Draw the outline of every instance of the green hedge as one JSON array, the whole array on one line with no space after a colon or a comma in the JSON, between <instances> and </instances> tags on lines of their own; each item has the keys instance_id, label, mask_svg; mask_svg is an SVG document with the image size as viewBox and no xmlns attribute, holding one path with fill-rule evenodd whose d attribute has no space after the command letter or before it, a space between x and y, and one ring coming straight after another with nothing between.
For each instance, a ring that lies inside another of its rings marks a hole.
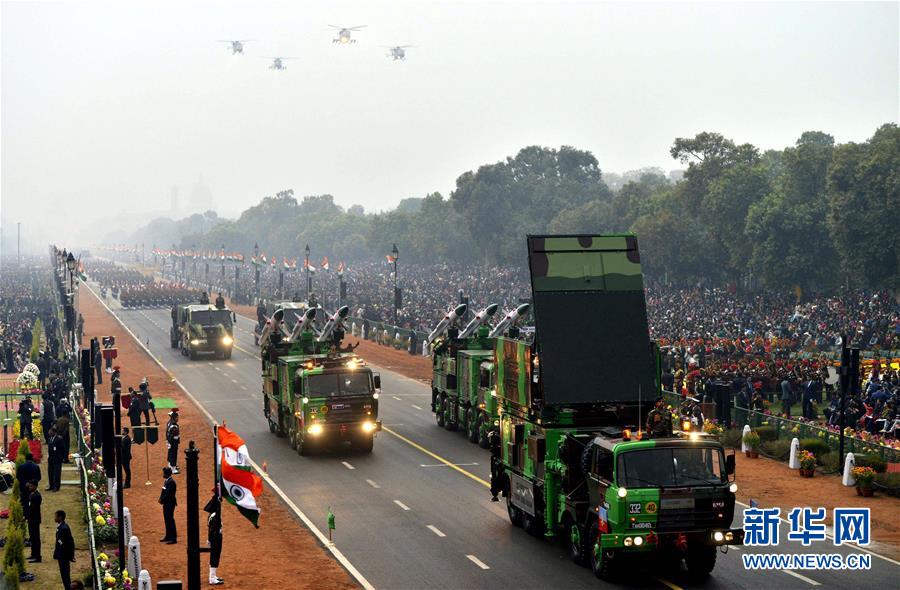
<instances>
[{"instance_id":1,"label":"green hedge","mask_svg":"<svg viewBox=\"0 0 900 590\"><path fill-rule=\"evenodd\" d=\"M818 460L831 452L831 447L824 440L817 438L806 438L799 441L801 450L806 450L814 454Z\"/></svg>"},{"instance_id":2,"label":"green hedge","mask_svg":"<svg viewBox=\"0 0 900 590\"><path fill-rule=\"evenodd\" d=\"M766 455L785 462L789 457L790 453L791 441L784 439L779 439L777 440L771 440L761 443L760 450Z\"/></svg>"},{"instance_id":3,"label":"green hedge","mask_svg":"<svg viewBox=\"0 0 900 590\"><path fill-rule=\"evenodd\" d=\"M877 455L871 454L854 454L854 462L856 467L870 467L878 473L885 473L887 470L887 463Z\"/></svg>"},{"instance_id":4,"label":"green hedge","mask_svg":"<svg viewBox=\"0 0 900 590\"><path fill-rule=\"evenodd\" d=\"M878 473L875 478L874 481L878 490L894 497L900 497L900 473Z\"/></svg>"},{"instance_id":5,"label":"green hedge","mask_svg":"<svg viewBox=\"0 0 900 590\"><path fill-rule=\"evenodd\" d=\"M763 425L753 429L759 436L761 442L774 441L778 439L778 431L775 426L767 425Z\"/></svg>"}]
</instances>

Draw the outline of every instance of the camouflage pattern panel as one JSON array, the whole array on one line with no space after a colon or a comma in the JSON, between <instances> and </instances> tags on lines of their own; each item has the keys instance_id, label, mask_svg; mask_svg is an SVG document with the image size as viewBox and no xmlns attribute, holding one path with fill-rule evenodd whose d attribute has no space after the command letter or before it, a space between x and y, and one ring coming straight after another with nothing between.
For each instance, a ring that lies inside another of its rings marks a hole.
<instances>
[{"instance_id":1,"label":"camouflage pattern panel","mask_svg":"<svg viewBox=\"0 0 900 590\"><path fill-rule=\"evenodd\" d=\"M496 342L496 385L498 397L502 399L523 407L530 406L531 348L525 343L514 339L498 338Z\"/></svg>"},{"instance_id":2,"label":"camouflage pattern panel","mask_svg":"<svg viewBox=\"0 0 900 590\"><path fill-rule=\"evenodd\" d=\"M536 333L535 338L542 398L544 407L605 402L635 402L639 395L648 400L654 396L655 368L652 359L639 253L636 237L629 235L581 235L577 236L528 236L528 246L533 296L533 311Z\"/></svg>"},{"instance_id":3,"label":"camouflage pattern panel","mask_svg":"<svg viewBox=\"0 0 900 590\"><path fill-rule=\"evenodd\" d=\"M643 291L642 275L636 237L628 235L615 236L580 236L552 237L530 236L528 240L530 267L534 292L557 291Z\"/></svg>"}]
</instances>

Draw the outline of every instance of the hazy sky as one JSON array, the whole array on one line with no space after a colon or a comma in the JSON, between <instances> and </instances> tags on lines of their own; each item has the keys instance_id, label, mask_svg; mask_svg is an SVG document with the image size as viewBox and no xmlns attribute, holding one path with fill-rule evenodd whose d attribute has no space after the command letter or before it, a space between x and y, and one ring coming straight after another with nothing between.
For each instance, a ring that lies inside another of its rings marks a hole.
<instances>
[{"instance_id":1,"label":"hazy sky","mask_svg":"<svg viewBox=\"0 0 900 590\"><path fill-rule=\"evenodd\" d=\"M825 130L841 141L864 141L881 124L898 120L898 3L611 3L414 1L410 2L254 2L2 2L2 211L5 244L20 220L30 241L43 229L64 244L74 226L82 243L105 234L117 220L127 228L169 208L171 188L177 185L183 205L200 177L213 194L215 209L230 216L285 187L299 195L331 193L342 206L360 202L369 210L389 209L402 198L439 191L448 196L459 173L513 154L526 144L571 145L593 151L605 171L619 172L649 165L678 169L667 153L673 138L710 130L766 149L788 146L805 130ZM329 25L366 25L353 45L334 45ZM391 62L382 45L412 44L406 62ZM284 72L272 71L260 56L295 55ZM217 39L256 39L235 57Z\"/></svg>"}]
</instances>

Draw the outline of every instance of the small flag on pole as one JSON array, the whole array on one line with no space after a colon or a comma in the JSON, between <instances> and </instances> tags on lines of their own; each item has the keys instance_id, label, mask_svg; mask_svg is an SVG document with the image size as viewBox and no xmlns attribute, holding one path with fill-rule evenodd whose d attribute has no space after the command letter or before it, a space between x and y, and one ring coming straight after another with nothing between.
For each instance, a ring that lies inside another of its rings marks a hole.
<instances>
[{"instance_id":1,"label":"small flag on pole","mask_svg":"<svg viewBox=\"0 0 900 590\"><path fill-rule=\"evenodd\" d=\"M329 262L327 257L328 256L324 257L322 262L321 264L321 268L326 271L329 271Z\"/></svg>"},{"instance_id":2,"label":"small flag on pole","mask_svg":"<svg viewBox=\"0 0 900 590\"><path fill-rule=\"evenodd\" d=\"M343 275L345 268L345 266L343 262L340 262L338 266L337 271L338 275Z\"/></svg>"},{"instance_id":3,"label":"small flag on pole","mask_svg":"<svg viewBox=\"0 0 900 590\"><path fill-rule=\"evenodd\" d=\"M330 506L328 507L327 522L328 520L329 541L333 540L332 539L332 531L336 529L335 520L335 516L332 511Z\"/></svg>"}]
</instances>

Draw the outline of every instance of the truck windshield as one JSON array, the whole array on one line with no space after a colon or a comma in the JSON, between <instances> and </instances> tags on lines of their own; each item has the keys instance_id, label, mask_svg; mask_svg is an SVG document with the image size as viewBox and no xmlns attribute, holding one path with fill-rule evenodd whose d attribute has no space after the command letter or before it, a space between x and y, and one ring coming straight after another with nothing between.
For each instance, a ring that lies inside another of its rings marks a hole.
<instances>
[{"instance_id":1,"label":"truck windshield","mask_svg":"<svg viewBox=\"0 0 900 590\"><path fill-rule=\"evenodd\" d=\"M314 375L307 377L308 387L308 396L313 397L333 397L368 394L373 391L370 380L370 374L366 372L349 372L345 373Z\"/></svg>"},{"instance_id":2,"label":"truck windshield","mask_svg":"<svg viewBox=\"0 0 900 590\"><path fill-rule=\"evenodd\" d=\"M616 474L618 485L628 488L659 487L678 487L712 485L727 481L724 465L724 456L721 449L713 447L691 447L687 448L664 448L640 449L623 453L618 457Z\"/></svg>"},{"instance_id":3,"label":"truck windshield","mask_svg":"<svg viewBox=\"0 0 900 590\"><path fill-rule=\"evenodd\" d=\"M221 324L227 327L230 327L232 323L231 318L232 320L231 312L226 310L215 310L211 311L197 311L191 312L191 323L205 326L209 326Z\"/></svg>"}]
</instances>

